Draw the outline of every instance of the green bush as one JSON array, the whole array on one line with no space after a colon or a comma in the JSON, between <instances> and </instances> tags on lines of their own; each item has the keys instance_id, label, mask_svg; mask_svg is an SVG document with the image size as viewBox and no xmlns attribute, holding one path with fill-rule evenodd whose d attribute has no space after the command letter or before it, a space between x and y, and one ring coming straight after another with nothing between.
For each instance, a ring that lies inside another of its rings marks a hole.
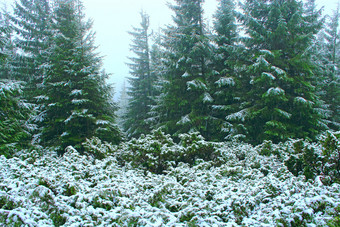
<instances>
[{"instance_id":1,"label":"green bush","mask_svg":"<svg viewBox=\"0 0 340 227\"><path fill-rule=\"evenodd\" d=\"M324 184L340 183L340 144L339 140L340 136L340 132L333 133L328 131L327 134L320 139L318 144L312 143L306 141L300 140L293 142L291 147L292 151L289 155L288 159L285 162L286 167L287 165L288 170L296 176L300 175L304 175L306 178L306 180L313 179L317 176L322 176L321 178Z\"/></svg>"},{"instance_id":2,"label":"green bush","mask_svg":"<svg viewBox=\"0 0 340 227\"><path fill-rule=\"evenodd\" d=\"M180 144L175 144L170 135L166 135L159 129L153 131L151 135L142 136L138 139L133 139L128 142L121 144L115 154L118 161L121 165L125 165L126 163L130 163L135 167L141 167L153 173L161 174L171 167L176 167L181 162L188 163L191 165L195 165L199 159L207 161L215 160L218 155L214 146L213 143L204 141L204 138L197 133L181 134L180 137Z\"/></svg>"}]
</instances>

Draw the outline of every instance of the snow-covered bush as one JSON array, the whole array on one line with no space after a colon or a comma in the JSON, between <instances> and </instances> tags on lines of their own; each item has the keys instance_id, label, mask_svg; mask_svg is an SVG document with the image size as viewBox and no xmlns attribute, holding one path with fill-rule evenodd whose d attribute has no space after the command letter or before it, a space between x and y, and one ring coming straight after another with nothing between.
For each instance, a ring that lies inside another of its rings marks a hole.
<instances>
[{"instance_id":1,"label":"snow-covered bush","mask_svg":"<svg viewBox=\"0 0 340 227\"><path fill-rule=\"evenodd\" d=\"M96 159L100 159L99 160L106 158L107 156L108 155L113 152L114 148L115 149L113 145L104 141L103 143L98 137L93 137L90 139L86 139L86 141L82 144L84 149L84 154L91 156Z\"/></svg>"},{"instance_id":2,"label":"snow-covered bush","mask_svg":"<svg viewBox=\"0 0 340 227\"><path fill-rule=\"evenodd\" d=\"M315 179L315 177L320 176L323 183L327 184L331 184L335 182L340 184L340 142L339 140L340 136L340 132L333 133L328 131L327 134L320 139L319 143L311 143L307 141L301 140L296 140L289 142L288 151L288 158L285 162L288 169L296 176L300 175L304 175L308 179Z\"/></svg>"},{"instance_id":3,"label":"snow-covered bush","mask_svg":"<svg viewBox=\"0 0 340 227\"><path fill-rule=\"evenodd\" d=\"M219 155L216 150L213 142L206 142L202 136L197 132L193 132L193 133L184 134L180 134L179 137L180 139L181 153L179 158L178 161L191 164L192 165L194 165L197 160L200 159L207 161L215 161Z\"/></svg>"},{"instance_id":4,"label":"snow-covered bush","mask_svg":"<svg viewBox=\"0 0 340 227\"><path fill-rule=\"evenodd\" d=\"M8 159L4 156L0 156L0 223L6 226L198 226L328 226L339 226L340 185L336 183L328 186L317 180L306 182L302 176L294 176L276 155L259 156L261 146L254 147L248 144L226 143L215 144L215 148L223 160L217 167L212 161L199 160L192 166L187 163L178 163L176 167L170 166L164 174L145 173L143 168L134 168L129 165L121 166L114 157L109 156L101 160L82 155L72 147L68 147L65 154L61 157L44 152L33 162L16 158ZM158 134L158 139L170 142L164 134ZM271 144L274 150L280 149L278 145ZM144 137L155 139L156 135ZM176 147L173 143L167 147Z\"/></svg>"},{"instance_id":5,"label":"snow-covered bush","mask_svg":"<svg viewBox=\"0 0 340 227\"><path fill-rule=\"evenodd\" d=\"M121 164L131 163L135 167L142 167L146 170L150 171L153 173L163 173L171 167L177 166L179 162L189 163L191 166L196 164L199 160L210 161L216 161L219 155L215 147L215 143L205 141L204 138L197 133L180 134L180 141L179 145L174 142L170 135L163 134L165 133L158 129L153 131L151 135L142 136L138 139L133 139L125 143L121 144L115 155Z\"/></svg>"},{"instance_id":6,"label":"snow-covered bush","mask_svg":"<svg viewBox=\"0 0 340 227\"><path fill-rule=\"evenodd\" d=\"M117 158L121 164L130 163L135 167L142 167L146 170L150 171L154 173L163 173L169 166L174 165L178 155L176 155L180 153L180 147L177 147L170 136L171 135L165 135L160 129L156 129L150 134L145 136L143 135L138 139L133 139L125 143L122 143L119 148L115 154Z\"/></svg>"}]
</instances>

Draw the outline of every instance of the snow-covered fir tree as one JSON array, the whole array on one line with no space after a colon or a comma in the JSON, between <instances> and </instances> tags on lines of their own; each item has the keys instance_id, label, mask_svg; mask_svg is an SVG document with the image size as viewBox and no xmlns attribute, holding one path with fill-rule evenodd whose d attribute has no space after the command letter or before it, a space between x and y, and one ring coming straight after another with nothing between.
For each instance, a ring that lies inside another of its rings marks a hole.
<instances>
[{"instance_id":1,"label":"snow-covered fir tree","mask_svg":"<svg viewBox=\"0 0 340 227\"><path fill-rule=\"evenodd\" d=\"M174 25L169 25L164 31L162 46L165 52L163 58L164 70L162 73L162 91L158 101L156 110L159 114L159 122L158 126L162 127L165 131L171 134L177 135L181 133L192 131L198 131L207 138L211 137L210 129L211 117L209 114L209 106L213 100L212 96L210 95L207 81L212 72L209 66L211 51L207 34L203 20L203 15L202 0L176 0L174 5L169 6L174 12L173 20Z\"/></svg>"},{"instance_id":2,"label":"snow-covered fir tree","mask_svg":"<svg viewBox=\"0 0 340 227\"><path fill-rule=\"evenodd\" d=\"M322 99L326 105L325 109L330 111L328 121L329 127L335 130L339 130L340 126L340 69L340 32L339 27L340 17L339 2L337 9L333 11L333 15L327 17L326 25L323 31L320 36L316 51L317 53L315 57L316 61L318 65L318 69L321 70L320 75L316 80L316 86L319 93Z\"/></svg>"},{"instance_id":3,"label":"snow-covered fir tree","mask_svg":"<svg viewBox=\"0 0 340 227\"><path fill-rule=\"evenodd\" d=\"M248 50L249 59L244 68L244 72L238 75L246 78L247 82L243 88L243 95L240 99L238 110L226 117L233 125L230 136L241 135L245 136L247 141L253 143L259 143L264 140L269 139L277 142L292 138L315 138L321 127L321 117L316 105L317 99L312 83L313 79L313 66L308 49L320 27L319 23L310 23L310 15L304 15L305 9L300 1L258 1L248 0L242 6L244 13L239 17L246 30L247 37L244 42Z\"/></svg>"},{"instance_id":4,"label":"snow-covered fir tree","mask_svg":"<svg viewBox=\"0 0 340 227\"><path fill-rule=\"evenodd\" d=\"M225 117L232 112L236 97L236 91L235 87L236 85L235 76L237 68L237 61L240 61L242 58L239 53L242 48L237 44L238 40L238 34L236 20L236 6L233 0L221 0L214 16L215 17L214 28L215 32L214 41L217 45L213 59L214 69L210 84L210 91L214 100L212 107L211 105L212 116L214 116L215 122L213 128L216 130L213 137L218 140L223 140L226 135L225 131L227 127Z\"/></svg>"},{"instance_id":5,"label":"snow-covered fir tree","mask_svg":"<svg viewBox=\"0 0 340 227\"><path fill-rule=\"evenodd\" d=\"M124 116L126 115L128 107L129 100L128 97L126 85L125 80L121 88L120 94L118 100L118 104L117 119L117 123L119 127L123 130Z\"/></svg>"},{"instance_id":6,"label":"snow-covered fir tree","mask_svg":"<svg viewBox=\"0 0 340 227\"><path fill-rule=\"evenodd\" d=\"M14 40L15 44L18 49L17 54L12 62L13 71L16 79L22 80L28 82L25 91L26 96L32 101L35 97L41 95L42 82L47 70L50 53L52 34L52 17L53 11L49 0L19 0L15 2L14 9L14 15L10 16L13 26L14 31L18 34Z\"/></svg>"},{"instance_id":7,"label":"snow-covered fir tree","mask_svg":"<svg viewBox=\"0 0 340 227\"><path fill-rule=\"evenodd\" d=\"M21 149L27 149L29 146L31 137L32 129L35 129L28 122L33 112L34 106L26 101L23 97L23 84L22 82L0 79L0 107L1 105L0 114L0 155L4 155L9 158L13 156L15 152Z\"/></svg>"},{"instance_id":8,"label":"snow-covered fir tree","mask_svg":"<svg viewBox=\"0 0 340 227\"><path fill-rule=\"evenodd\" d=\"M129 47L135 56L129 58L131 62L128 65L130 69L130 73L128 93L129 97L129 105L124 120L124 128L128 137L136 137L151 132L150 125L146 119L148 118L148 114L150 110L150 107L153 103L153 99L154 91L153 85L155 80L151 71L150 46L149 15L141 11L141 20L140 27L133 27L133 31L128 33L133 37L131 46Z\"/></svg>"},{"instance_id":9,"label":"snow-covered fir tree","mask_svg":"<svg viewBox=\"0 0 340 227\"><path fill-rule=\"evenodd\" d=\"M110 142L117 143L121 140L118 128L115 124L115 115L116 105L112 101L112 88L104 82L108 75L104 72L100 71L101 58L95 53L94 38L94 34L91 30L92 25L91 21L85 21L83 13L83 7L80 1L75 1L57 0L54 16L54 43L50 60L50 68L47 76L44 81L46 85L44 91L48 98L46 105L45 127L43 133L42 142L48 145L59 147L59 151L63 154L65 147L71 145L81 150L82 148L81 144L88 138L95 136Z\"/></svg>"}]
</instances>

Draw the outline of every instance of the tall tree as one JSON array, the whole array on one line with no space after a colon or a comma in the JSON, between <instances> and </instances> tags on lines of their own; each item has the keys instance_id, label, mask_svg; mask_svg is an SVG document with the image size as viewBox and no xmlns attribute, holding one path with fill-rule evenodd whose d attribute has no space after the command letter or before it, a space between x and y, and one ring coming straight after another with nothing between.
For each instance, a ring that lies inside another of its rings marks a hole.
<instances>
[{"instance_id":1,"label":"tall tree","mask_svg":"<svg viewBox=\"0 0 340 227\"><path fill-rule=\"evenodd\" d=\"M20 50L13 64L16 79L22 80L27 82L27 88L25 92L29 97L31 99L36 96L40 95L43 78L46 74L46 68L48 68L48 64L50 53L52 33L52 18L53 12L50 4L48 0L19 0L15 2L14 11L14 15L10 17L14 25L14 31L18 34L14 40L16 47Z\"/></svg>"},{"instance_id":2,"label":"tall tree","mask_svg":"<svg viewBox=\"0 0 340 227\"><path fill-rule=\"evenodd\" d=\"M118 104L118 108L119 108L117 112L117 123L122 130L123 130L124 116L126 116L127 110L128 110L128 106L129 102L128 101L128 97L126 85L125 81L124 81L122 86L121 89Z\"/></svg>"},{"instance_id":3,"label":"tall tree","mask_svg":"<svg viewBox=\"0 0 340 227\"><path fill-rule=\"evenodd\" d=\"M114 122L116 106L112 101L111 87L104 82L107 77L106 73L100 71L100 66L101 59L95 52L96 48L93 43L94 38L94 34L91 30L92 23L84 20L83 7L80 1L72 0L57 0L54 18L54 43L50 60L50 68L47 76L44 82L46 84L45 91L47 95L45 126L42 139L49 145L58 146L61 154L66 146L71 145L76 146L79 150L86 138L96 136L107 141L117 143L120 139L119 131Z\"/></svg>"},{"instance_id":4,"label":"tall tree","mask_svg":"<svg viewBox=\"0 0 340 227\"><path fill-rule=\"evenodd\" d=\"M149 27L149 16L145 13L141 11L141 23L139 28L133 26L133 31L129 32L129 33L133 38L131 46L131 51L134 53L135 57L130 57L131 64L129 63L131 77L129 79L130 86L128 91L129 99L129 103L128 110L125 117L124 126L126 133L128 137L137 137L143 134L149 133L151 131L150 126L146 120L150 111L150 107L153 103L153 84L155 80L151 71L149 40L150 36Z\"/></svg>"},{"instance_id":5,"label":"tall tree","mask_svg":"<svg viewBox=\"0 0 340 227\"><path fill-rule=\"evenodd\" d=\"M14 79L10 64L10 63L13 59L14 55L14 46L12 41L13 31L12 26L10 22L8 17L8 13L4 9L3 12L0 12L0 79Z\"/></svg>"},{"instance_id":6,"label":"tall tree","mask_svg":"<svg viewBox=\"0 0 340 227\"><path fill-rule=\"evenodd\" d=\"M211 109L215 124L213 128L216 129L213 138L219 140L223 140L226 135L227 122L226 122L225 117L231 113L236 99L236 76L238 61L240 61L242 55L239 54L242 49L240 45L237 43L239 38L238 35L236 20L236 7L233 0L220 0L218 8L214 16L215 18L214 28L215 32L214 41L217 45L213 59L214 69L214 74L211 78L210 84L210 88L214 101Z\"/></svg>"},{"instance_id":7,"label":"tall tree","mask_svg":"<svg viewBox=\"0 0 340 227\"><path fill-rule=\"evenodd\" d=\"M226 118L233 123L232 134L244 134L248 142L257 143L267 139L277 142L292 138L315 138L321 127L321 117L317 110L317 98L312 84L314 67L308 49L320 27L318 23L310 23L310 15L306 16L304 7L301 2L293 0L289 1L271 0L267 1L247 0L242 7L244 11L240 18L248 36L245 42L247 49L252 57L246 65L244 75L248 80L244 91L244 96L240 99L238 111L230 115Z\"/></svg>"},{"instance_id":8,"label":"tall tree","mask_svg":"<svg viewBox=\"0 0 340 227\"><path fill-rule=\"evenodd\" d=\"M317 52L317 62L320 67L323 77L317 77L316 82L317 88L323 101L327 104L330 111L329 122L330 127L335 130L339 130L340 126L340 69L340 34L339 27L340 17L340 13L339 8L340 6L339 3L337 9L333 11L333 15L328 18L324 31L321 35L321 37L319 40Z\"/></svg>"},{"instance_id":9,"label":"tall tree","mask_svg":"<svg viewBox=\"0 0 340 227\"><path fill-rule=\"evenodd\" d=\"M176 135L186 132L193 131L198 131L204 136L209 139L211 135L209 131L210 127L211 117L209 114L209 104L213 101L209 92L207 80L211 73L209 66L209 62L211 51L208 38L203 21L203 17L202 0L175 0L176 4L169 6L174 12L173 21L175 25L170 25L164 30L164 34L162 46L165 51L164 56L164 71L162 76L163 86L162 94L158 101L159 125L167 132Z\"/></svg>"}]
</instances>

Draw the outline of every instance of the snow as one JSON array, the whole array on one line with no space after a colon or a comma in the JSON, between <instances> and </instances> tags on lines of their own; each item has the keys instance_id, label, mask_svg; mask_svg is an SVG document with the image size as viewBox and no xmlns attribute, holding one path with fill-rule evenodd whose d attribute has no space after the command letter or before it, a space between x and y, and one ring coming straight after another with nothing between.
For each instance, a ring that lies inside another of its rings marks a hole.
<instances>
[{"instance_id":1,"label":"snow","mask_svg":"<svg viewBox=\"0 0 340 227\"><path fill-rule=\"evenodd\" d=\"M311 101L309 101L302 97L296 97L294 100L295 103L304 105L305 106L313 105L314 103Z\"/></svg>"},{"instance_id":2,"label":"snow","mask_svg":"<svg viewBox=\"0 0 340 227\"><path fill-rule=\"evenodd\" d=\"M235 120L239 120L244 121L245 119L248 115L249 110L248 109L244 109L240 111L229 115L226 118L226 120L232 121Z\"/></svg>"},{"instance_id":3,"label":"snow","mask_svg":"<svg viewBox=\"0 0 340 227\"><path fill-rule=\"evenodd\" d=\"M235 86L235 82L233 78L231 77L221 77L220 79L215 82L219 87L226 86L226 85L231 86Z\"/></svg>"},{"instance_id":4,"label":"snow","mask_svg":"<svg viewBox=\"0 0 340 227\"><path fill-rule=\"evenodd\" d=\"M10 226L51 226L55 225L70 226L327 226L327 222L333 219L336 214L335 208L340 206L340 184L326 186L318 179L306 183L303 177L295 177L289 172L284 164L284 158L259 155L260 146L256 147L246 144L229 142L231 143L214 143L222 161L217 165L210 161L198 160L195 166L182 163L175 167L170 167L166 173L162 175L146 172L140 168L134 168L128 163L120 165L115 155L120 150L112 145L112 153L103 160L95 160L90 157L81 155L69 145L64 156L60 157L52 151L44 151L42 155L37 151L30 151L17 158L7 159L0 155L0 222ZM287 148L287 144L272 145L283 153ZM240 159L241 154L244 158Z\"/></svg>"},{"instance_id":5,"label":"snow","mask_svg":"<svg viewBox=\"0 0 340 227\"><path fill-rule=\"evenodd\" d=\"M203 102L205 103L209 103L213 102L213 99L209 93L205 92L204 95Z\"/></svg>"},{"instance_id":6,"label":"snow","mask_svg":"<svg viewBox=\"0 0 340 227\"><path fill-rule=\"evenodd\" d=\"M73 89L75 90L72 90L71 95L70 93L71 96L78 95L82 95L82 90L77 89Z\"/></svg>"},{"instance_id":7,"label":"snow","mask_svg":"<svg viewBox=\"0 0 340 227\"><path fill-rule=\"evenodd\" d=\"M181 76L184 78L189 77L191 75L187 72L186 72Z\"/></svg>"},{"instance_id":8,"label":"snow","mask_svg":"<svg viewBox=\"0 0 340 227\"><path fill-rule=\"evenodd\" d=\"M272 74L267 72L263 72L262 75L267 77L267 78L271 80L275 80L277 78Z\"/></svg>"},{"instance_id":9,"label":"snow","mask_svg":"<svg viewBox=\"0 0 340 227\"><path fill-rule=\"evenodd\" d=\"M187 90L191 90L192 88L196 88L204 90L207 90L207 86L201 81L196 79L197 80L188 81L187 84Z\"/></svg>"},{"instance_id":10,"label":"snow","mask_svg":"<svg viewBox=\"0 0 340 227\"><path fill-rule=\"evenodd\" d=\"M182 116L180 120L181 121L179 121L175 124L179 125L183 125L187 123L190 123L191 121L189 115L184 115L186 116Z\"/></svg>"},{"instance_id":11,"label":"snow","mask_svg":"<svg viewBox=\"0 0 340 227\"><path fill-rule=\"evenodd\" d=\"M285 93L285 91L279 87L273 88L275 87L270 87L272 88L269 88L265 94L267 96L273 96L284 95Z\"/></svg>"}]
</instances>

